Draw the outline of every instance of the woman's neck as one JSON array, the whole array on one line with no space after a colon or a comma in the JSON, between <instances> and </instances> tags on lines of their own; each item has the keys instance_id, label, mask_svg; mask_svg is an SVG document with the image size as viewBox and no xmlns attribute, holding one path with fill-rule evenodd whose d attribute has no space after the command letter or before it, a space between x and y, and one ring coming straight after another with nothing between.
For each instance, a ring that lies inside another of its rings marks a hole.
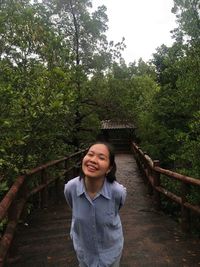
<instances>
[{"instance_id":1,"label":"woman's neck","mask_svg":"<svg viewBox=\"0 0 200 267\"><path fill-rule=\"evenodd\" d=\"M86 190L90 197L93 198L96 196L96 195L101 189L104 183L105 177L99 178L90 178L86 176L84 179Z\"/></svg>"}]
</instances>

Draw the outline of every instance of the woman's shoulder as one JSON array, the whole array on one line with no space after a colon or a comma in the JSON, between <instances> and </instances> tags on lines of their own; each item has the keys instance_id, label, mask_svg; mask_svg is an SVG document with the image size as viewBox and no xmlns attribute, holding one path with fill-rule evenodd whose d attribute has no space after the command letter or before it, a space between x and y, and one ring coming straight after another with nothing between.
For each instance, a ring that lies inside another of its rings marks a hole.
<instances>
[{"instance_id":1,"label":"woman's shoulder","mask_svg":"<svg viewBox=\"0 0 200 267\"><path fill-rule=\"evenodd\" d=\"M76 177L70 180L65 184L65 188L70 188L70 189L74 188L78 187L77 186L80 182L80 177L78 177L80 176Z\"/></svg>"},{"instance_id":2,"label":"woman's shoulder","mask_svg":"<svg viewBox=\"0 0 200 267\"><path fill-rule=\"evenodd\" d=\"M126 186L125 188L123 185L116 181L115 181L111 184L112 192L112 198L116 201L114 202L118 203L118 209L119 209L124 205L127 194Z\"/></svg>"},{"instance_id":3,"label":"woman's shoulder","mask_svg":"<svg viewBox=\"0 0 200 267\"><path fill-rule=\"evenodd\" d=\"M114 181L111 185L112 191L117 194L121 194L126 193L126 187L123 187L125 186L116 181Z\"/></svg>"},{"instance_id":4,"label":"woman's shoulder","mask_svg":"<svg viewBox=\"0 0 200 267\"><path fill-rule=\"evenodd\" d=\"M64 194L67 202L71 209L73 206L73 197L76 195L78 184L80 184L80 177L76 177L72 179L67 182L64 187Z\"/></svg>"}]
</instances>

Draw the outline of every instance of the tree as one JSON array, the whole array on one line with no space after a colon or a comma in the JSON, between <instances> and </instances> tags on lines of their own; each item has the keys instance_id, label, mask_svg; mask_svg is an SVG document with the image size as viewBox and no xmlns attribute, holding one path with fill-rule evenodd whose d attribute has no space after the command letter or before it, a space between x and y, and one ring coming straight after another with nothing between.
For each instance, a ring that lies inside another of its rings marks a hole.
<instances>
[{"instance_id":1,"label":"tree","mask_svg":"<svg viewBox=\"0 0 200 267\"><path fill-rule=\"evenodd\" d=\"M197 0L174 0L174 7L172 8L172 12L176 15L178 26L173 32L176 39L177 40L181 40L186 42L187 43L198 43L200 40L200 25L199 8L200 10L199 1Z\"/></svg>"},{"instance_id":2,"label":"tree","mask_svg":"<svg viewBox=\"0 0 200 267\"><path fill-rule=\"evenodd\" d=\"M72 109L74 114L72 119L74 119L72 128L73 132L71 142L78 148L81 142L80 138L80 134L83 130L89 132L91 129L91 123L88 123L90 126L88 130L85 123L86 119L94 121L91 115L95 113L96 102L93 97L94 93L90 91L88 77L95 73L99 73L109 67L110 63L123 46L123 41L115 45L112 43L108 43L104 32L107 30L107 18L105 6L100 6L96 11L91 11L92 2L88 0L69 0L64 2L62 1L47 0L44 1L46 8L51 12L51 20L57 32L62 34L69 49L71 71L72 71L71 87L74 89L73 94L75 98Z\"/></svg>"},{"instance_id":3,"label":"tree","mask_svg":"<svg viewBox=\"0 0 200 267\"><path fill-rule=\"evenodd\" d=\"M71 75L66 61L63 61L63 54L67 55L68 50L63 46L63 42L59 45L61 37L56 34L49 19L48 14L41 5L33 5L26 1L6 1L1 5L0 20L1 40L1 51L0 64L1 68L0 85L1 111L1 172L3 176L7 176L11 181L16 173L17 174L42 162L67 152L69 148L63 141L61 137L65 135L65 139L70 133L69 128L70 120L70 103L72 103L74 98L69 83Z\"/></svg>"},{"instance_id":4,"label":"tree","mask_svg":"<svg viewBox=\"0 0 200 267\"><path fill-rule=\"evenodd\" d=\"M176 14L178 26L173 32L176 41L171 48L164 45L161 46L154 55L153 62L156 67L158 78L161 88L155 98L153 116L153 120L157 126L157 138L159 139L160 147L157 151L160 151L160 159L170 166L175 167L185 168L189 170L191 168L195 169L195 165L191 162L185 145L185 139L189 143L190 137L191 125L193 125L194 118L199 111L199 89L200 81L199 76L200 70L199 66L200 61L199 38L199 5L198 1L188 1L176 0L174 4L173 12Z\"/></svg>"}]
</instances>

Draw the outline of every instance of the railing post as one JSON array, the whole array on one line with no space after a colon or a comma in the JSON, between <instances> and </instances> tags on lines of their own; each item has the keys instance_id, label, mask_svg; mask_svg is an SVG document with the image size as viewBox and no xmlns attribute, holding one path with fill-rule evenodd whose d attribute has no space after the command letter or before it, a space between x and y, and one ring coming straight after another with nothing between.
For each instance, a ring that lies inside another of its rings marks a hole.
<instances>
[{"instance_id":1,"label":"railing post","mask_svg":"<svg viewBox=\"0 0 200 267\"><path fill-rule=\"evenodd\" d=\"M140 156L139 151L135 151L136 161L139 168L141 175L142 173L143 179L145 179L144 176L144 171L142 167L141 157ZM138 149L140 149L139 146Z\"/></svg>"},{"instance_id":2,"label":"railing post","mask_svg":"<svg viewBox=\"0 0 200 267\"><path fill-rule=\"evenodd\" d=\"M8 215L8 219L9 223L11 221L18 223L19 217L18 219L19 205L20 200L24 199L25 201L27 198L28 192L28 188L27 179L25 179L23 184L18 193L18 196L16 200L12 204L9 210ZM11 245L8 252L7 258L7 262L12 263L12 264L18 261L21 257L21 255L19 255L18 246L18 245L16 242L16 238L15 233L13 236ZM21 213L20 218L23 223L27 216L27 205L25 204L22 212Z\"/></svg>"},{"instance_id":3,"label":"railing post","mask_svg":"<svg viewBox=\"0 0 200 267\"><path fill-rule=\"evenodd\" d=\"M18 261L21 257L19 254L18 248L18 244L16 242L16 238L14 234L11 245L8 251L7 258L7 262L9 263L13 263ZM8 215L8 221L13 221L17 220L18 206L18 200L14 202L13 202L9 210Z\"/></svg>"},{"instance_id":4,"label":"railing post","mask_svg":"<svg viewBox=\"0 0 200 267\"><path fill-rule=\"evenodd\" d=\"M55 191L55 202L57 205L60 201L61 184L61 180L63 185L64 186L65 180L65 178L67 174L66 169L67 171L67 160L64 160L64 172L63 177L60 178L59 176L57 180L56 178L54 185ZM63 188L64 191L64 187L63 186Z\"/></svg>"},{"instance_id":5,"label":"railing post","mask_svg":"<svg viewBox=\"0 0 200 267\"><path fill-rule=\"evenodd\" d=\"M160 173L159 173L153 169L152 172L154 191L154 201L156 210L160 210L161 208L161 200L160 191L159 193L156 189L156 186L160 186ZM159 160L154 160L153 163L153 168L156 167L158 167L160 164Z\"/></svg>"},{"instance_id":6,"label":"railing post","mask_svg":"<svg viewBox=\"0 0 200 267\"><path fill-rule=\"evenodd\" d=\"M60 179L58 179L60 178L56 179L54 184L55 192L55 196L54 194L55 198L54 200L57 205L59 202L60 197L59 199L59 197L60 193L59 195L60 191Z\"/></svg>"},{"instance_id":7,"label":"railing post","mask_svg":"<svg viewBox=\"0 0 200 267\"><path fill-rule=\"evenodd\" d=\"M141 155L140 151L139 153L140 147L138 147L138 154L137 152L138 157L138 161L137 161L140 172L142 175L143 181L144 179L144 181L146 185L148 181L146 176L145 169L144 160L141 156Z\"/></svg>"},{"instance_id":8,"label":"railing post","mask_svg":"<svg viewBox=\"0 0 200 267\"><path fill-rule=\"evenodd\" d=\"M147 169L147 175L146 173L147 179L147 183L148 193L149 195L153 195L153 185L151 183L150 177L152 177L152 170L148 164L144 167Z\"/></svg>"},{"instance_id":9,"label":"railing post","mask_svg":"<svg viewBox=\"0 0 200 267\"><path fill-rule=\"evenodd\" d=\"M188 233L190 232L190 210L185 207L184 204L186 201L187 203L187 196L190 191L190 185L183 182L182 181L181 188L181 197L182 201L181 206L181 227L183 232Z\"/></svg>"},{"instance_id":10,"label":"railing post","mask_svg":"<svg viewBox=\"0 0 200 267\"><path fill-rule=\"evenodd\" d=\"M41 193L41 207L43 208L47 208L48 206L48 188L46 187L45 186ZM45 170L42 170L41 173L41 180L42 184L46 184L47 180L47 174Z\"/></svg>"}]
</instances>

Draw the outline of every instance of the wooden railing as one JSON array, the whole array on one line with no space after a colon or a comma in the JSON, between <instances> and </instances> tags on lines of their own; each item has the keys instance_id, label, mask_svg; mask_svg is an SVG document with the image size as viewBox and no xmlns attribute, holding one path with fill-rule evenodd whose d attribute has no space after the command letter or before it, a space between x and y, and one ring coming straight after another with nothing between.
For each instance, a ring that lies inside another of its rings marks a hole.
<instances>
[{"instance_id":1,"label":"wooden railing","mask_svg":"<svg viewBox=\"0 0 200 267\"><path fill-rule=\"evenodd\" d=\"M17 227L19 221L26 207L26 204L31 197L37 195L39 199L39 206L44 207L48 206L48 189L49 185L54 186L55 199L58 199L59 193L60 182L65 181L70 173L72 177L76 175L80 165L80 159L85 151L80 151L70 156L57 160L49 162L41 166L31 170L22 176L18 177L4 197L0 203L0 220L1 222L5 221L5 229L2 234L0 241L0 267L4 266L5 261L9 251L10 251L15 231Z\"/></svg>"},{"instance_id":2,"label":"wooden railing","mask_svg":"<svg viewBox=\"0 0 200 267\"><path fill-rule=\"evenodd\" d=\"M188 200L188 197L190 193L190 186L200 187L200 180L190 177L165 169L161 168L158 160L153 160L145 153L133 142L131 145L136 160L141 173L146 178L149 190L153 195L155 206L158 211L161 207L161 194L162 194L169 199L179 204L181 208L181 227L184 232L190 232L190 213L191 211L199 215L200 215L200 206L191 204ZM162 185L161 175L175 181L175 180L180 182L180 196L170 191Z\"/></svg>"}]
</instances>

